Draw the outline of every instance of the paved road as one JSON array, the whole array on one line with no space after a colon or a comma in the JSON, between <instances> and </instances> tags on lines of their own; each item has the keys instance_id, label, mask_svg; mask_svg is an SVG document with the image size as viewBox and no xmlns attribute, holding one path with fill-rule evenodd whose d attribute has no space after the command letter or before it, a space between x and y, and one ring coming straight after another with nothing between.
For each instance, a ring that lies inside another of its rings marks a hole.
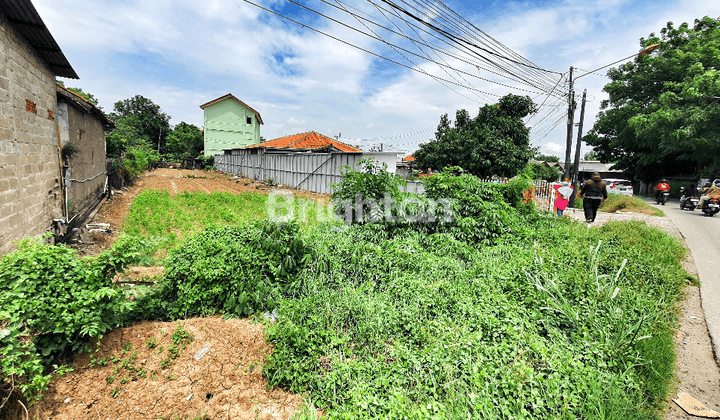
<instances>
[{"instance_id":1,"label":"paved road","mask_svg":"<svg viewBox=\"0 0 720 420\"><path fill-rule=\"evenodd\" d=\"M679 209L679 203L671 201L664 206L658 206L674 224L684 237L693 257L698 270L701 285L700 289L702 306L705 313L708 328L717 360L720 355L720 214L713 217L708 217L698 210L692 212Z\"/></svg>"}]
</instances>

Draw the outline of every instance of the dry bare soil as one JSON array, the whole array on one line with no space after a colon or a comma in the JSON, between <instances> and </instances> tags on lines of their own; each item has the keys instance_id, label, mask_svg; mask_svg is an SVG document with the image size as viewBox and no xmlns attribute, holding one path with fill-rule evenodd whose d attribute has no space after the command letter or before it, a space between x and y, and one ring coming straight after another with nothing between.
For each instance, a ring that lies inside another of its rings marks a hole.
<instances>
[{"instance_id":1,"label":"dry bare soil","mask_svg":"<svg viewBox=\"0 0 720 420\"><path fill-rule=\"evenodd\" d=\"M207 318L193 318L178 322L160 322L144 321L129 327L117 329L103 338L98 352L93 352L94 360L103 362L92 365L88 353L78 356L73 362L74 371L56 379L38 406L40 412L38 418L66 419L193 419L197 418L220 419L270 419L290 417L298 408L303 398L277 389L267 390L267 382L262 374L262 361L271 348L263 339L264 332L262 324L234 319L223 321L219 315ZM180 326L191 334L195 340L184 348L178 347L179 356L173 360L170 354L172 334Z\"/></svg>"},{"instance_id":2,"label":"dry bare soil","mask_svg":"<svg viewBox=\"0 0 720 420\"><path fill-rule=\"evenodd\" d=\"M291 417L301 404L303 398L277 389L269 389L262 372L262 360L273 349L264 341L264 325L246 319L222 321L222 317L194 318L180 321L180 325L194 336L194 341L181 350L177 359L170 358L171 335L179 324L147 321L113 331L101 340L99 351L92 354L97 362L103 359L108 365L91 364L88 353L84 353L66 362L74 368L72 372L54 379L42 400L30 409L30 418L47 419L197 419L279 419ZM253 192L267 193L270 187L244 178L234 178L217 172L165 169L158 169L141 176L131 188L118 192L100 208L92 223L109 223L111 234L93 233L94 244L82 244L76 239L73 245L81 255L95 255L110 246L121 229L131 204L139 192L146 189L165 189L174 195L184 191L229 191L234 193ZM132 267L124 276L138 281L159 274L161 270L151 267ZM293 190L297 197L323 199L328 196ZM115 369L136 353L132 369ZM158 343L151 349L148 343L152 337ZM163 359L172 362L163 368Z\"/></svg>"}]
</instances>

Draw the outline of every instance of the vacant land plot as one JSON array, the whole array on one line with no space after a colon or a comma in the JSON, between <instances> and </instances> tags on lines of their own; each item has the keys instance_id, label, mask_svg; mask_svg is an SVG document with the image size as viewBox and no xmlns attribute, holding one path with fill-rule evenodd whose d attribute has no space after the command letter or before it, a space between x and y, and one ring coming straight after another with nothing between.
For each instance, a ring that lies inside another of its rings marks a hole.
<instances>
[{"instance_id":1,"label":"vacant land plot","mask_svg":"<svg viewBox=\"0 0 720 420\"><path fill-rule=\"evenodd\" d=\"M79 274L103 287L89 294L108 300L101 308L120 308L128 327L109 331L96 353L72 357L73 372L54 378L50 390L36 408L80 417L89 415L141 418L156 416L236 418L249 415L286 417L309 400L331 418L661 418L666 410L665 400L674 376L673 336L687 275L680 263L686 252L679 241L640 222L610 223L591 229L570 220L537 213L521 204L512 207L503 194L516 194L514 187L479 185L473 176L442 175L434 189L456 200L456 221L412 224L374 223L353 225L246 222L263 216L259 194L146 190L135 195L121 228L129 233L115 243L113 249L83 269L64 255L67 267L79 267L74 278L64 279L69 287L77 287ZM97 275L150 256L165 267L161 281L151 288L120 288ZM37 245L12 264L5 277L18 286L26 268L36 273L32 255L50 255L56 251ZM264 326L231 320L249 315L265 319ZM157 253L157 237L164 238L167 254ZM269 394L253 388L258 385L272 387ZM185 180L163 175L161 182Z\"/></svg>"},{"instance_id":2,"label":"vacant land plot","mask_svg":"<svg viewBox=\"0 0 720 420\"><path fill-rule=\"evenodd\" d=\"M234 177L215 171L168 169L163 168L142 174L131 188L114 192L111 199L105 202L98 212L93 221L97 223L109 223L111 234L93 233L94 244L80 244L76 238L73 246L78 248L82 254L95 255L111 246L119 233L124 230L124 225L136 197L144 191L163 191L168 195L165 204L173 206L175 197L184 193L225 193L238 196L251 197L247 194L257 194L266 195L274 188L264 183L254 182L246 178ZM263 216L265 211L263 200L255 199L255 204L249 212L235 212L240 216L233 219L251 220ZM293 193L295 197L321 203L329 203L328 194L318 194L305 191L283 189ZM132 232L138 233L142 230L147 233L142 226L134 225L130 227ZM173 227L164 232L171 236L173 243L177 238L177 231L173 237ZM212 217L213 208L203 208L204 216ZM148 225L152 232L157 232L157 228L168 226L164 225L155 227ZM141 221L146 224L152 221Z\"/></svg>"}]
</instances>

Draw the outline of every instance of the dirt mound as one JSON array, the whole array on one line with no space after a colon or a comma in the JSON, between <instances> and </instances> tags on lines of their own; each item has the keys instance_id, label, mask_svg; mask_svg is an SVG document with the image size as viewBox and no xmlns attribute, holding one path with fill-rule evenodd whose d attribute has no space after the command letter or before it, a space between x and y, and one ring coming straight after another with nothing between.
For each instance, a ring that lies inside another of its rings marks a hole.
<instances>
[{"instance_id":1,"label":"dirt mound","mask_svg":"<svg viewBox=\"0 0 720 420\"><path fill-rule=\"evenodd\" d=\"M72 364L74 371L54 379L44 397L35 408L39 418L66 419L193 419L205 416L210 419L252 419L289 418L298 408L303 398L278 389L268 390L266 380L262 374L262 361L272 348L264 340L264 328L262 324L253 324L248 319L223 321L219 315L207 318L196 318L175 322L160 322L144 321L129 327L117 329L103 338L98 351L93 353L92 358L86 353L76 357Z\"/></svg>"}]
</instances>

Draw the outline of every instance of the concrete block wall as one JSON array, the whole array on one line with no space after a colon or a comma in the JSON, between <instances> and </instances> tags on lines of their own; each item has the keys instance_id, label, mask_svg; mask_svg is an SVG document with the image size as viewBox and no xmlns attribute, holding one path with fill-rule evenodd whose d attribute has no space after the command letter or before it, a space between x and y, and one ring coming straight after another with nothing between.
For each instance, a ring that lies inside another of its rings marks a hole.
<instances>
[{"instance_id":1,"label":"concrete block wall","mask_svg":"<svg viewBox=\"0 0 720 420\"><path fill-rule=\"evenodd\" d=\"M55 77L49 68L34 52L27 42L14 32L4 17L0 14L0 256L14 249L12 242L28 236L40 235L52 229L52 218L62 218L61 174L60 170L59 137L54 116L56 108Z\"/></svg>"},{"instance_id":2,"label":"concrete block wall","mask_svg":"<svg viewBox=\"0 0 720 420\"><path fill-rule=\"evenodd\" d=\"M104 191L106 180L106 147L105 134L101 121L94 115L81 109L63 98L60 98L58 104L58 114L57 121L60 126L60 135L62 146L72 145L74 152L66 160L70 177L73 180L67 190L68 216L71 219L77 215L82 221L100 201L99 195Z\"/></svg>"}]
</instances>

